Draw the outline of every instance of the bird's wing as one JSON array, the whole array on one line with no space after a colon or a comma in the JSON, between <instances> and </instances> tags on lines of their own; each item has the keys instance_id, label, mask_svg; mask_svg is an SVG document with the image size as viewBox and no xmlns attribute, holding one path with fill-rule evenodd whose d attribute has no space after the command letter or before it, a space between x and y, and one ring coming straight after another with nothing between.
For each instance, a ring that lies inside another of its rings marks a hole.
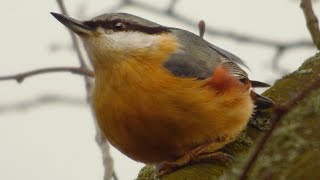
<instances>
[{"instance_id":1,"label":"bird's wing","mask_svg":"<svg viewBox=\"0 0 320 180\"><path fill-rule=\"evenodd\" d=\"M190 32L178 29L171 29L171 32L174 33L176 37L179 44L179 49L173 54L164 62L164 66L174 75L180 77L185 77L201 79L206 79L211 77L213 73L214 69L221 65L228 67L231 74L236 77L243 82L247 82L249 79L247 73L238 65L246 66L246 64L238 57L218 47L213 45L194 34ZM253 91L251 91L252 96L254 96L256 100L256 104L258 107L260 109L272 107L274 103L271 99L257 94ZM268 87L269 85L263 82L255 81L250 80L252 87Z\"/></svg>"},{"instance_id":2,"label":"bird's wing","mask_svg":"<svg viewBox=\"0 0 320 180\"><path fill-rule=\"evenodd\" d=\"M238 57L218 47L213 45L194 34L190 32L178 29L172 29L171 31L176 35L179 45L180 43L179 50L170 57L164 64L164 65L170 72L176 76L183 77L189 77L193 78L204 79L209 78L212 74L215 68L222 64L230 69L231 74L239 79L248 79L248 75L239 65L246 66L244 62Z\"/></svg>"}]
</instances>

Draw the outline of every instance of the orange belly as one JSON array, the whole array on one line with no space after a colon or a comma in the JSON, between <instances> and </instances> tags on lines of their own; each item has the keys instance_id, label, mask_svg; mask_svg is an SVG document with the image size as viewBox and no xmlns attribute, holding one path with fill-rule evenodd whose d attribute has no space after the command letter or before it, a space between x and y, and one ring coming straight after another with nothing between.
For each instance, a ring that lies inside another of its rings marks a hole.
<instances>
[{"instance_id":1,"label":"orange belly","mask_svg":"<svg viewBox=\"0 0 320 180\"><path fill-rule=\"evenodd\" d=\"M157 83L153 82L155 78L145 79L139 83L124 77L113 81L121 86L112 85L112 82L101 84L97 80L93 98L94 108L98 123L102 131L112 145L129 157L135 160L146 163L157 163L163 161L175 160L189 149L193 147L209 141L215 138L231 138L237 136L246 125L252 113L253 105L252 101L248 93L240 91L236 89L220 93L203 86L204 82L198 81L191 79L182 79L163 76ZM124 78L127 82L120 83Z\"/></svg>"}]
</instances>

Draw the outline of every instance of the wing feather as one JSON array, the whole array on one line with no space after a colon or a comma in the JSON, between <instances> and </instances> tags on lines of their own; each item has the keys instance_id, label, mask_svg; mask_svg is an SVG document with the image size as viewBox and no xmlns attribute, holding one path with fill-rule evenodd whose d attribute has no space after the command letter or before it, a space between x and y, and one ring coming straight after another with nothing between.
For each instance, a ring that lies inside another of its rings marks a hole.
<instances>
[{"instance_id":1,"label":"wing feather","mask_svg":"<svg viewBox=\"0 0 320 180\"><path fill-rule=\"evenodd\" d=\"M164 64L164 65L170 72L176 76L183 77L190 77L200 79L204 79L209 78L212 74L215 68L222 64L229 68L232 75L240 79L248 79L248 75L239 65L247 67L245 63L238 57L218 47L213 45L194 34L190 32L184 30L178 29L171 29L171 32L175 34L180 45L179 50L170 57Z\"/></svg>"},{"instance_id":2,"label":"wing feather","mask_svg":"<svg viewBox=\"0 0 320 180\"><path fill-rule=\"evenodd\" d=\"M178 50L168 58L164 65L173 75L180 77L185 77L201 79L206 79L212 76L214 69L220 65L228 67L232 75L236 77L242 82L248 82L248 75L239 65L247 67L243 60L229 52L222 49L209 43L198 36L190 32L184 30L171 28L171 32L174 33L180 46ZM273 106L273 101L266 97L260 95L256 95L255 91L251 91L256 100L256 105L260 108L267 108ZM266 87L267 84L258 81L251 81L252 87Z\"/></svg>"}]
</instances>

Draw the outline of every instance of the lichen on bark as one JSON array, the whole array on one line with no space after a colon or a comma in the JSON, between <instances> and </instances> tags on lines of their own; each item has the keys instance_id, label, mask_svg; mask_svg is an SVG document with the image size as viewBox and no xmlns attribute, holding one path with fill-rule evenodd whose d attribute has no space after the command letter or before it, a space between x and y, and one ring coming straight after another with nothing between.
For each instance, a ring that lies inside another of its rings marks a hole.
<instances>
[{"instance_id":1,"label":"lichen on bark","mask_svg":"<svg viewBox=\"0 0 320 180\"><path fill-rule=\"evenodd\" d=\"M320 179L320 89L317 89L304 99L283 118L264 148L253 168L249 175L248 179ZM255 145L268 127L272 111L271 110L259 113L252 119L247 128L237 139L236 141L226 146L223 150L228 153L234 156L235 160L231 164L211 163L201 163L187 166L168 175L161 177L160 180L182 180L186 179L191 180L238 179L237 178L243 170L243 166L247 161ZM303 89L309 83L313 80L320 77L320 53L306 60L299 69L277 81L273 86L263 94L271 98L277 103L281 104L289 100ZM153 166L146 166L140 171L137 180L151 180L155 179Z\"/></svg>"}]
</instances>

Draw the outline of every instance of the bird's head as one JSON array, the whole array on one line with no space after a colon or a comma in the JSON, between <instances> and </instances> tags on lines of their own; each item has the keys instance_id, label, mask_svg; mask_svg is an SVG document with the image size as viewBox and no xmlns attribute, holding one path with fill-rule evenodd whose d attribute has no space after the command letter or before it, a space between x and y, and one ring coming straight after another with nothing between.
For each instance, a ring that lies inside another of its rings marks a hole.
<instances>
[{"instance_id":1,"label":"bird's head","mask_svg":"<svg viewBox=\"0 0 320 180\"><path fill-rule=\"evenodd\" d=\"M171 54L176 51L178 44L174 35L170 32L170 28L158 24L130 14L122 13L117 13L105 14L94 18L88 21L81 21L56 13L51 13L54 17L73 32L77 34L82 39L83 43L96 72L101 67L111 66L128 61L145 61L142 63L156 63L154 61L162 61L168 57Z\"/></svg>"}]
</instances>

